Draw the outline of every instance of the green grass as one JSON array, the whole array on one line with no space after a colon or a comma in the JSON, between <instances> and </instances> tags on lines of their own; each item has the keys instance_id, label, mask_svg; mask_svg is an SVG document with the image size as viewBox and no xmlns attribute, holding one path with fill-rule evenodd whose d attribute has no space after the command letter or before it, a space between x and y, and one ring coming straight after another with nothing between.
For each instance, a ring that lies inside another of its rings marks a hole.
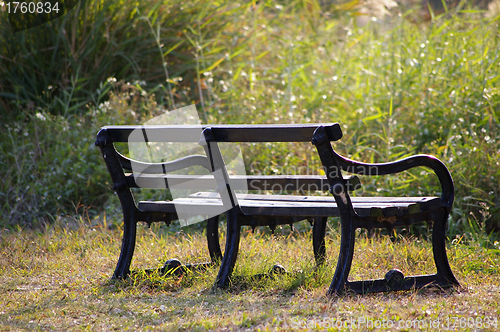
<instances>
[{"instance_id":1,"label":"green grass","mask_svg":"<svg viewBox=\"0 0 500 332\"><path fill-rule=\"evenodd\" d=\"M278 230L276 237L270 235L265 229L244 233L235 273L235 281L228 291L213 292L211 288L217 272L217 266L203 273L191 273L179 278L144 274L142 269L160 267L167 258L177 257L183 262L202 262L209 258L202 232L169 232L157 225L150 229L140 225L137 245L133 263L134 275L124 282L109 281L119 253L120 229L109 230L102 219L86 220L67 219L47 227L41 232L21 230L2 231L0 246L0 326L2 330L38 330L57 329L108 330L112 329L195 330L230 328L237 330L289 330L302 324L322 323L334 319L342 321L377 320L422 320L482 319L499 317L500 285L499 272L500 248L487 249L475 242L454 241L447 246L450 263L463 288L458 290L439 291L435 290L327 298L325 294L333 275L339 243L339 235L334 222L328 234L327 249L328 260L324 269L314 272L310 227L304 225L301 231ZM370 239L359 235L350 279L381 278L389 268L400 268L405 274L434 273L429 242L413 238L394 241L386 237ZM253 280L252 275L265 272L276 263L282 264L291 274L271 279ZM484 330L495 331L494 326ZM358 330L367 330L361 325Z\"/></svg>"}]
</instances>

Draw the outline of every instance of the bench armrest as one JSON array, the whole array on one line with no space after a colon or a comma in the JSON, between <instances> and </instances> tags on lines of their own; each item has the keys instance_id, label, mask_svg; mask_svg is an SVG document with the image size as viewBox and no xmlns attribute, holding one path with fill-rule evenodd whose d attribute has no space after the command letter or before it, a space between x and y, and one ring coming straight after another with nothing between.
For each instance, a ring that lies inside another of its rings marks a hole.
<instances>
[{"instance_id":1,"label":"bench armrest","mask_svg":"<svg viewBox=\"0 0 500 332\"><path fill-rule=\"evenodd\" d=\"M452 178L444 163L434 156L426 155L416 155L392 162L382 163L364 163L351 160L341 156L335 152L325 129L323 126L319 126L313 135L312 143L317 147L320 158L324 166L327 170L327 175L333 188L337 184L344 186L341 176L341 170L360 175L382 175L393 174L408 170L415 167L426 167L432 169L440 181L442 191L441 198L442 204L446 207L451 208L454 198L454 186Z\"/></svg>"},{"instance_id":2,"label":"bench armrest","mask_svg":"<svg viewBox=\"0 0 500 332\"><path fill-rule=\"evenodd\" d=\"M426 167L432 169L438 178L441 186L442 192L441 198L443 205L450 208L454 200L454 186L452 177L447 168L442 161L435 157L430 155L423 155L423 154L412 156L391 162L383 163L368 163L358 162L341 156L337 154L338 162L342 170L351 173L362 175L385 175L398 173L417 167Z\"/></svg>"}]
</instances>

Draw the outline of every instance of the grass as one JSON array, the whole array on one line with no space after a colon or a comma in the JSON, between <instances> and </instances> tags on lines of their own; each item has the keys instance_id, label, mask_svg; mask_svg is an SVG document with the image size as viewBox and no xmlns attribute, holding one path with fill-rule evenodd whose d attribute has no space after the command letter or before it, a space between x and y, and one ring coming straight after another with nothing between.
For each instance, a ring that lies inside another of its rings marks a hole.
<instances>
[{"instance_id":1,"label":"grass","mask_svg":"<svg viewBox=\"0 0 500 332\"><path fill-rule=\"evenodd\" d=\"M327 298L325 293L333 275L339 243L338 229L331 223L327 245L328 260L325 268L315 273L311 247L311 230L304 224L301 231L284 229L272 236L263 229L245 233L235 273L238 277L229 291L212 292L211 287L217 272L217 267L202 273L190 273L181 278L144 274L141 269L159 267L166 258L178 257L182 262L200 262L209 258L201 232L170 232L156 225L151 229L139 227L137 248L133 264L135 275L126 281L109 281L120 249L120 228L110 229L100 220L84 221L80 219L47 226L43 232L20 230L2 232L0 251L0 304L0 325L2 330L60 330L73 329L96 330L124 329L141 330L215 330L220 329L247 330L289 330L295 327L311 327L315 322L319 328L332 319L344 322L354 320L358 330L368 330L361 319L412 322L448 321L473 318L477 322L499 317L500 287L499 268L500 248L488 249L473 241L454 241L447 247L450 263L463 289L442 291L436 290ZM433 273L433 267L429 243L415 238L392 241L388 236L374 239L359 235L350 279L379 278L390 268L399 268L406 274ZM272 279L252 280L251 275L265 273L276 262L286 267L290 274ZM486 330L497 330L492 326Z\"/></svg>"}]
</instances>

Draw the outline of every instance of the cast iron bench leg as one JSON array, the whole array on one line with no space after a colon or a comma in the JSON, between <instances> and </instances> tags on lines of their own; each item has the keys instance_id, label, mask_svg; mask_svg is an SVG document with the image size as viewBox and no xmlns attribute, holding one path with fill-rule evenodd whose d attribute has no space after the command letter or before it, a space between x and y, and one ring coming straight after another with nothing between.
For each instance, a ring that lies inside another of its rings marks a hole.
<instances>
[{"instance_id":1,"label":"cast iron bench leg","mask_svg":"<svg viewBox=\"0 0 500 332\"><path fill-rule=\"evenodd\" d=\"M207 220L207 226L206 230L207 242L212 265L218 263L222 261L222 255L220 247L219 238L219 233L218 229L219 225L219 216L215 216Z\"/></svg>"},{"instance_id":2,"label":"cast iron bench leg","mask_svg":"<svg viewBox=\"0 0 500 332\"><path fill-rule=\"evenodd\" d=\"M448 213L444 207L434 214L434 221L432 239L434 260L436 265L437 271L436 277L439 284L443 286L460 286L450 267L447 256L445 244Z\"/></svg>"},{"instance_id":3,"label":"cast iron bench leg","mask_svg":"<svg viewBox=\"0 0 500 332\"><path fill-rule=\"evenodd\" d=\"M316 147L318 154L323 165L324 165L330 187L330 192L334 197L339 210L341 221L341 241L338 261L333 280L328 291L328 295L336 294L341 294L345 291L346 285L352 262L354 249L356 227L355 226L356 217L351 200L347 192L346 183L342 176L340 167L336 153L334 152L330 142L331 140L325 128L321 126L314 131L312 142Z\"/></svg>"},{"instance_id":4,"label":"cast iron bench leg","mask_svg":"<svg viewBox=\"0 0 500 332\"><path fill-rule=\"evenodd\" d=\"M239 248L240 234L240 227L238 215L238 207L234 207L226 212L227 224L227 228L225 252L222 260L220 269L214 287L219 288L226 288L229 284L229 279L231 275L234 268Z\"/></svg>"},{"instance_id":5,"label":"cast iron bench leg","mask_svg":"<svg viewBox=\"0 0 500 332\"><path fill-rule=\"evenodd\" d=\"M130 267L135 247L136 237L136 229L137 223L133 216L133 211L128 211L132 209L124 209L124 225L121 251L119 259L112 278L115 279L124 279L128 277L130 271Z\"/></svg>"},{"instance_id":6,"label":"cast iron bench leg","mask_svg":"<svg viewBox=\"0 0 500 332\"><path fill-rule=\"evenodd\" d=\"M137 222L135 217L137 212L132 194L128 188L125 176L122 170L122 166L116 154L111 140L106 130L100 130L95 144L100 148L113 182L114 184L113 188L116 192L119 198L122 208L124 220L124 226L121 251L119 259L114 273L112 279L124 279L129 275L131 262L134 251L136 238L136 226Z\"/></svg>"},{"instance_id":7,"label":"cast iron bench leg","mask_svg":"<svg viewBox=\"0 0 500 332\"><path fill-rule=\"evenodd\" d=\"M347 279L349 274L353 258L355 239L355 232L356 228L352 219L352 215L344 216L341 216L341 241L338 262L332 282L327 293L328 295L339 294L343 294L346 288Z\"/></svg>"},{"instance_id":8,"label":"cast iron bench leg","mask_svg":"<svg viewBox=\"0 0 500 332\"><path fill-rule=\"evenodd\" d=\"M327 217L315 217L313 225L313 247L315 260L318 267L324 264L326 258L326 254L325 235L326 231Z\"/></svg>"}]
</instances>

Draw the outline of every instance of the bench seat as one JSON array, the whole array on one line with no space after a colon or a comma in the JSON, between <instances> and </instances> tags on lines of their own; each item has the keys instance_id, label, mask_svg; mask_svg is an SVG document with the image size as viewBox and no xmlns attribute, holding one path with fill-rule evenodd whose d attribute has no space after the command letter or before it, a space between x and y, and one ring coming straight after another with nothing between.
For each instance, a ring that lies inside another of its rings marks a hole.
<instances>
[{"instance_id":1,"label":"bench seat","mask_svg":"<svg viewBox=\"0 0 500 332\"><path fill-rule=\"evenodd\" d=\"M247 215L280 216L308 217L335 216L340 216L337 204L331 196L312 196L278 195L237 194L239 205L243 213ZM433 210L441 207L440 197L351 197L354 209L360 217L374 217L380 222L391 222L394 218ZM189 207L189 211L193 211L193 215L215 214L220 211L221 215L225 210L217 192L199 192L189 196L189 198L181 198L170 201L141 201L138 205L140 210L151 212L151 211L174 213L179 206Z\"/></svg>"}]
</instances>

